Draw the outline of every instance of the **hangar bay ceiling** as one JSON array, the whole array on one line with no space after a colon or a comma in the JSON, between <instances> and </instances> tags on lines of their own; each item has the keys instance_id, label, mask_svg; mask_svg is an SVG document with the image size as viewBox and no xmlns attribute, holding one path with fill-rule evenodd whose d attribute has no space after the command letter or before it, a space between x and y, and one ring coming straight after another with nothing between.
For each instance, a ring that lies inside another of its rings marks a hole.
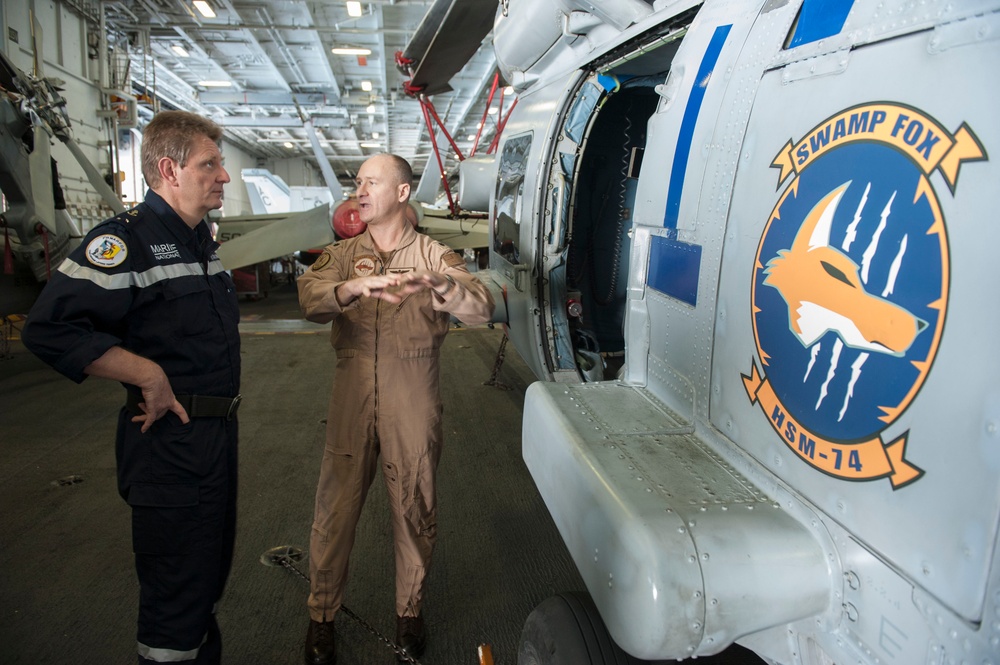
<instances>
[{"instance_id":1,"label":"hangar bay ceiling","mask_svg":"<svg viewBox=\"0 0 1000 665\"><path fill-rule=\"evenodd\" d=\"M102 24L114 56L110 80L121 90L139 95L138 114L151 115L154 101L161 108L178 108L209 115L223 126L228 138L244 150L265 159L316 158L307 123L312 124L320 148L342 183L347 183L367 156L386 150L409 159L418 178L433 155L431 140L419 101L405 93L404 86L411 76L397 68L396 53L405 51L417 34L420 53L407 52L408 57L422 58L422 46L449 47L444 59L456 68L466 56L469 62L456 73L425 73L438 115L466 156L484 113L497 66L488 38L497 0L386 0L354 3L343 0L261 0L247 3L222 0L121 0L92 4L76 0L79 9L101 15L91 17ZM457 165L456 157L445 141L438 141L448 171ZM488 115L483 134L487 146L498 121L498 114ZM470 21L486 28L480 32L469 27Z\"/></svg>"}]
</instances>

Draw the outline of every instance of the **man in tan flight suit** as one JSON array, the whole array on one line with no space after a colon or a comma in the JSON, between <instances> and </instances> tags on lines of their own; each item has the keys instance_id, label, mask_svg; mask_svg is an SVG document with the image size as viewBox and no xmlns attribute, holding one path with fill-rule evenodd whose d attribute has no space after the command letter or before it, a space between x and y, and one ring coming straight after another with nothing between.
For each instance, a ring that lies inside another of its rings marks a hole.
<instances>
[{"instance_id":1,"label":"man in tan flight suit","mask_svg":"<svg viewBox=\"0 0 1000 665\"><path fill-rule=\"evenodd\" d=\"M409 657L418 658L425 647L425 627L420 614L424 585L436 536L435 474L442 447L442 409L439 386L439 352L453 315L470 326L487 322L492 314L494 300L479 280L468 272L460 255L443 244L415 231L405 217L413 175L409 164L398 156L382 153L364 162L356 178L360 217L368 226L362 235L327 246L312 267L297 280L300 305L308 321L333 322L331 340L338 359L328 418L325 449L320 472L310 546L311 591L308 604L311 619L305 646L305 662L310 665L327 665L336 661L333 620L342 603L349 559L362 506L380 461L391 509L395 548L397 643Z\"/></svg>"}]
</instances>

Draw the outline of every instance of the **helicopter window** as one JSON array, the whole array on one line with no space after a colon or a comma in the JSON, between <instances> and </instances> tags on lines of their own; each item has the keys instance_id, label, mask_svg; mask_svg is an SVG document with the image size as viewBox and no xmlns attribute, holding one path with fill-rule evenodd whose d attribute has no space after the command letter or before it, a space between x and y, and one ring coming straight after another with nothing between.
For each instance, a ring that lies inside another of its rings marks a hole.
<instances>
[{"instance_id":1,"label":"helicopter window","mask_svg":"<svg viewBox=\"0 0 1000 665\"><path fill-rule=\"evenodd\" d=\"M515 137L505 142L498 169L494 214L493 245L494 251L510 263L516 264L520 263L520 204L523 196L524 180L532 137L530 133Z\"/></svg>"}]
</instances>

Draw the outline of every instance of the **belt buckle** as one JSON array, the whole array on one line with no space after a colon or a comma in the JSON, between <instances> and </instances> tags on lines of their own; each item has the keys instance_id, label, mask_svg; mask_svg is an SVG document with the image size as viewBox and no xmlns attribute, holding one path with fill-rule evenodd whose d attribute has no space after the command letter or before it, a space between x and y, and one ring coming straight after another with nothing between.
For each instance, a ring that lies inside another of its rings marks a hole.
<instances>
[{"instance_id":1,"label":"belt buckle","mask_svg":"<svg viewBox=\"0 0 1000 665\"><path fill-rule=\"evenodd\" d=\"M226 417L226 421L232 420L232 418L235 414L242 400L242 395L238 394L232 401L227 412Z\"/></svg>"}]
</instances>

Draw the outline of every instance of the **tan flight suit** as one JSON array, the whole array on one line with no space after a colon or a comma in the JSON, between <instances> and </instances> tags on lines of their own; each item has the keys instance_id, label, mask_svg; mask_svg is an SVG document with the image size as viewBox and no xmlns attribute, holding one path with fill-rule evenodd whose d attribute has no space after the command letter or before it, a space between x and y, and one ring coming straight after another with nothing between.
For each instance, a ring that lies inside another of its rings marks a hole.
<instances>
[{"instance_id":1,"label":"tan flight suit","mask_svg":"<svg viewBox=\"0 0 1000 665\"><path fill-rule=\"evenodd\" d=\"M494 305L488 290L469 272L458 253L407 226L397 249L382 260L367 231L360 236L328 246L309 270L297 280L300 305L308 321L333 322L331 341L338 357L326 432L326 444L319 477L310 547L311 591L308 604L313 621L330 621L341 605L356 525L380 457L391 510L395 549L397 616L418 616L436 534L435 474L442 447L442 409L439 386L439 350L450 325L451 314L470 326L488 322ZM427 270L451 275L456 284L441 298L428 289L411 294L398 304L361 296L341 309L333 290L343 282L360 276Z\"/></svg>"}]
</instances>

